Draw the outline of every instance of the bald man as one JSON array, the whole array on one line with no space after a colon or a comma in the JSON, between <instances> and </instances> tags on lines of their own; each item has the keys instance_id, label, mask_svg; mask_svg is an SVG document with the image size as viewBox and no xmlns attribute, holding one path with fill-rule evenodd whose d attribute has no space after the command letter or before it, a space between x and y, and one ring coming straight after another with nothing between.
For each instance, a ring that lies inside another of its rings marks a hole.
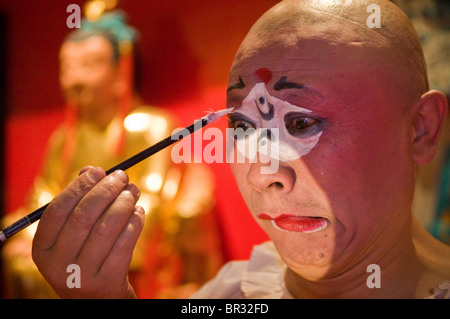
<instances>
[{"instance_id":1,"label":"bald man","mask_svg":"<svg viewBox=\"0 0 450 319\"><path fill-rule=\"evenodd\" d=\"M235 108L229 119L230 128L271 130L269 141L280 145L278 154L258 154L256 160L230 164L240 191L252 215L272 240L255 248L249 261L232 262L224 266L215 278L192 297L204 298L449 298L450 248L431 237L414 218L411 211L416 167L428 163L434 156L448 107L444 94L428 88L425 63L417 35L405 15L389 1L305 1L282 1L261 17L252 28L237 52L229 77L228 106ZM127 176L121 171L106 178L102 169L87 167L73 183L54 200L42 217L34 242L33 257L40 270L62 297L133 297L133 290L127 279L127 271L133 248L142 227L143 210L135 206L139 191L128 184ZM79 289L68 289L66 267L73 262L81 267L84 285ZM381 28L370 28L367 23L369 3L380 7ZM261 170L268 165L267 156L279 168L267 174ZM248 142L236 140L231 156Z\"/></svg>"}]
</instances>

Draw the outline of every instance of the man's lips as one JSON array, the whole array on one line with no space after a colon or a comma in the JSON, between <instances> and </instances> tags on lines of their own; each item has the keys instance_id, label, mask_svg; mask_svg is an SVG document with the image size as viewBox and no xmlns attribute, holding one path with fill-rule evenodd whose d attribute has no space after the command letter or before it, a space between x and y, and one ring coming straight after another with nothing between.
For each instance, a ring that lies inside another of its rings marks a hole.
<instances>
[{"instance_id":1,"label":"man's lips","mask_svg":"<svg viewBox=\"0 0 450 319\"><path fill-rule=\"evenodd\" d=\"M328 220L326 218L309 216L280 215L276 217L272 217L268 215L264 214L260 214L257 218L268 220L270 220L273 226L279 230L286 231L308 233L316 232L322 230L326 228L328 224Z\"/></svg>"}]
</instances>

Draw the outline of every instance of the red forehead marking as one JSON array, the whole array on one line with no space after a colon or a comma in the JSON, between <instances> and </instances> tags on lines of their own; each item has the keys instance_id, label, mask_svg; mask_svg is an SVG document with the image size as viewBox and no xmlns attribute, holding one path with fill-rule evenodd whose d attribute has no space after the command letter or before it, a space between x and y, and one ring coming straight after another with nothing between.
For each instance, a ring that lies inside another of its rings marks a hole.
<instances>
[{"instance_id":1,"label":"red forehead marking","mask_svg":"<svg viewBox=\"0 0 450 319\"><path fill-rule=\"evenodd\" d=\"M272 79L272 73L269 69L265 68L261 68L257 70L256 70L254 74L261 80L266 84Z\"/></svg>"}]
</instances>

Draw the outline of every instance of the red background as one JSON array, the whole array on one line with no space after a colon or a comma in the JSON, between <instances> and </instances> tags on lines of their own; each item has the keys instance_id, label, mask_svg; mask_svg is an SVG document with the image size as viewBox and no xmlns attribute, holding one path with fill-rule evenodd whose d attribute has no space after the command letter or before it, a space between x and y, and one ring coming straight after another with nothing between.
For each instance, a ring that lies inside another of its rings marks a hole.
<instances>
[{"instance_id":1,"label":"red background","mask_svg":"<svg viewBox=\"0 0 450 319\"><path fill-rule=\"evenodd\" d=\"M121 0L118 7L127 11L129 23L141 31L139 49L142 60L142 96L145 102L172 110L179 120L180 126L192 124L193 120L204 115L204 111L211 109L219 110L225 107L227 77L233 57L242 39L259 16L278 1L272 0L176 0L153 0L149 1ZM66 24L67 14L66 9L71 2L82 5L85 1L66 0L12 1L0 0L0 12L6 19L6 39L0 39L6 45L7 53L5 64L7 68L6 90L7 112L5 127L4 165L5 169L4 194L5 202L3 206L8 213L24 204L26 195L42 163L43 153L48 137L62 119L63 100L58 85L58 50L64 36L70 31ZM229 259L247 258L253 245L266 239L265 235L252 219L237 189L228 164L212 164L218 187L217 193L218 211L225 240L226 253ZM226 120L221 120L219 124L224 129Z\"/></svg>"}]
</instances>

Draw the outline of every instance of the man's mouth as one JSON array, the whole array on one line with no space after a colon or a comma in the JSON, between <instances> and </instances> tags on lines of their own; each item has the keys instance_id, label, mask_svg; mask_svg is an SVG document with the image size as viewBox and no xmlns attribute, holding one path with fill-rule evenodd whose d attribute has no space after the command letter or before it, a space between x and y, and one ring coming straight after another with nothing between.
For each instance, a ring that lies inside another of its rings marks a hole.
<instances>
[{"instance_id":1,"label":"man's mouth","mask_svg":"<svg viewBox=\"0 0 450 319\"><path fill-rule=\"evenodd\" d=\"M322 217L308 216L281 215L274 218L269 216L265 214L261 214L257 216L262 219L270 220L272 225L277 229L283 231L297 232L306 233L311 233L320 231L324 229L328 226L328 220Z\"/></svg>"}]
</instances>

